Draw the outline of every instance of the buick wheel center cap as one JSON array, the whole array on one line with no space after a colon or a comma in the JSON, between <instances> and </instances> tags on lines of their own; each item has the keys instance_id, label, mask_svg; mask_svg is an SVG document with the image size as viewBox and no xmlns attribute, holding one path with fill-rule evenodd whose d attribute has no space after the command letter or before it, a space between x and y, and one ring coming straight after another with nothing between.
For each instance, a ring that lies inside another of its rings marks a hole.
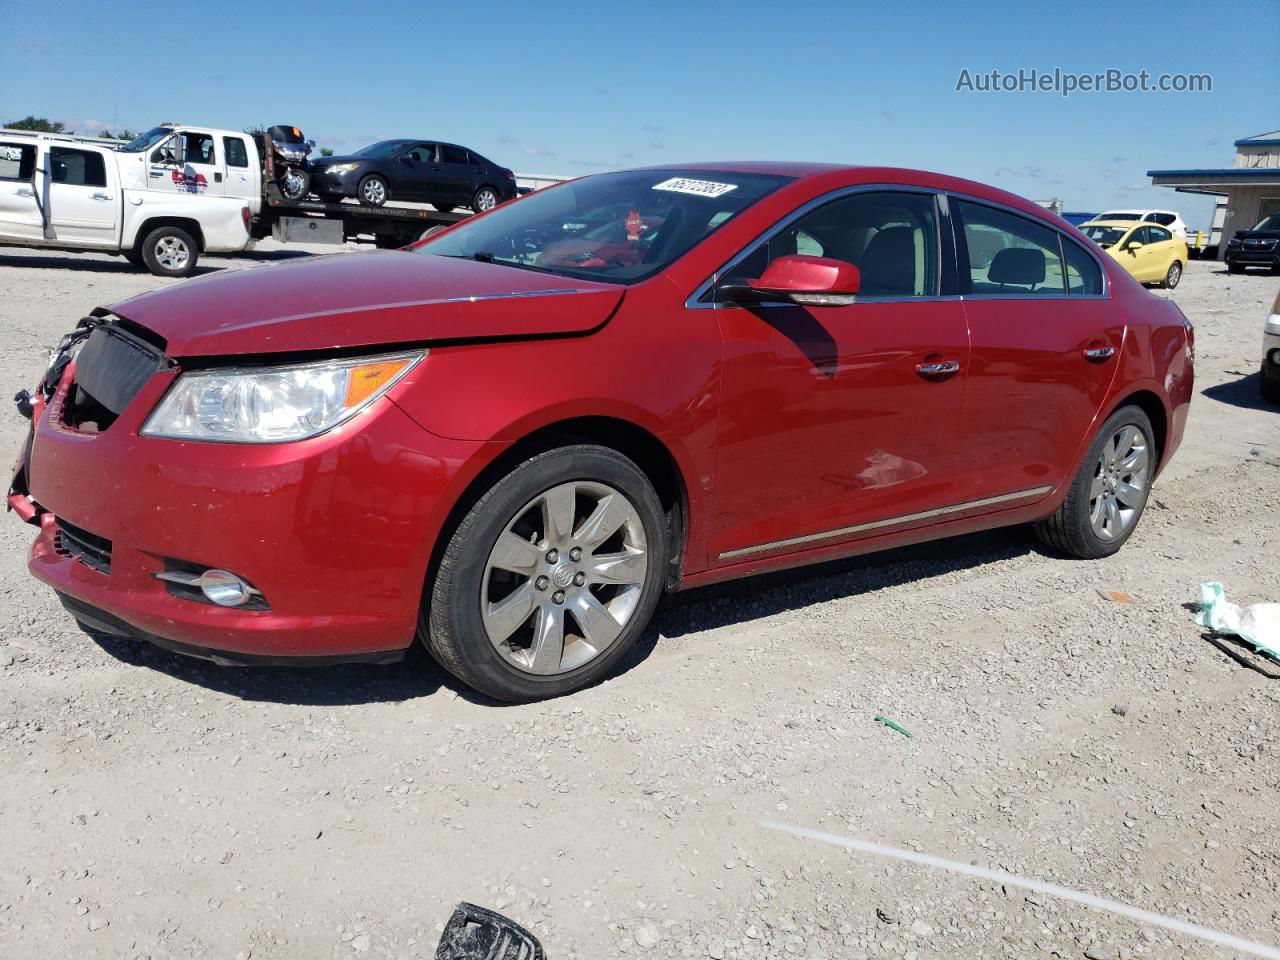
<instances>
[{"instance_id":1,"label":"buick wheel center cap","mask_svg":"<svg viewBox=\"0 0 1280 960\"><path fill-rule=\"evenodd\" d=\"M575 572L571 564L567 563L560 563L552 572L551 577L553 581L558 587L565 588L572 584L575 576Z\"/></svg>"}]
</instances>

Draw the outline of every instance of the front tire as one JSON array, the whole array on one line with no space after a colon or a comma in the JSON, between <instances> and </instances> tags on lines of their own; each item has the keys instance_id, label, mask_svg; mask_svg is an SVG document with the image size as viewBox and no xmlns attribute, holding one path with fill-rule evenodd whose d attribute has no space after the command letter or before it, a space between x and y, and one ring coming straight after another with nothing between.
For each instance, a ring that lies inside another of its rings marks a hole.
<instances>
[{"instance_id":1,"label":"front tire","mask_svg":"<svg viewBox=\"0 0 1280 960\"><path fill-rule=\"evenodd\" d=\"M306 170L296 167L288 167L278 182L282 197L287 201L294 202L304 199L310 193L310 175Z\"/></svg>"},{"instance_id":2,"label":"front tire","mask_svg":"<svg viewBox=\"0 0 1280 960\"><path fill-rule=\"evenodd\" d=\"M1102 425L1085 455L1065 499L1053 516L1037 524L1036 531L1041 541L1062 553L1084 559L1097 559L1116 553L1133 533L1145 508L1156 466L1156 453L1151 422L1145 412L1136 406L1126 406L1118 410Z\"/></svg>"},{"instance_id":3,"label":"front tire","mask_svg":"<svg viewBox=\"0 0 1280 960\"><path fill-rule=\"evenodd\" d=\"M1227 265L1229 273L1234 274L1239 274L1244 273L1245 269L1244 264L1234 263L1228 263Z\"/></svg>"},{"instance_id":4,"label":"front tire","mask_svg":"<svg viewBox=\"0 0 1280 960\"><path fill-rule=\"evenodd\" d=\"M1163 287L1167 289L1172 289L1176 288L1181 278L1183 268L1181 263L1175 260L1169 267L1163 282Z\"/></svg>"},{"instance_id":5,"label":"front tire","mask_svg":"<svg viewBox=\"0 0 1280 960\"><path fill-rule=\"evenodd\" d=\"M358 185L357 198L360 203L375 207L381 207L386 203L389 197L389 191L386 181L378 175L370 175L363 178Z\"/></svg>"},{"instance_id":6,"label":"front tire","mask_svg":"<svg viewBox=\"0 0 1280 960\"><path fill-rule=\"evenodd\" d=\"M666 517L652 484L635 463L615 450L595 445L572 445L530 457L497 482L472 505L452 535L441 556L419 624L419 635L437 661L466 684L501 701L526 702L563 695L598 682L615 666L646 628L662 592L668 550Z\"/></svg>"},{"instance_id":7,"label":"front tire","mask_svg":"<svg viewBox=\"0 0 1280 960\"><path fill-rule=\"evenodd\" d=\"M141 244L141 254L144 265L152 274L163 277L177 278L189 276L194 271L198 261L199 251L196 242L188 232L176 226L161 226L151 231Z\"/></svg>"}]
</instances>

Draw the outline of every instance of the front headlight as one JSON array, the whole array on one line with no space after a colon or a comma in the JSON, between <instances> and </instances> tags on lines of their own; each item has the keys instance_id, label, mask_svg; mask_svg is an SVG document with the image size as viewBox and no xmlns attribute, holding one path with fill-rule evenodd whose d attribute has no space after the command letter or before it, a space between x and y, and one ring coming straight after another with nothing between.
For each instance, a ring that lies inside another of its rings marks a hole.
<instances>
[{"instance_id":1,"label":"front headlight","mask_svg":"<svg viewBox=\"0 0 1280 960\"><path fill-rule=\"evenodd\" d=\"M248 443L272 443L293 441L318 435L345 421L389 389L427 354L426 350L289 366L198 371L181 374L144 424L141 434L179 439Z\"/></svg>"},{"instance_id":2,"label":"front headlight","mask_svg":"<svg viewBox=\"0 0 1280 960\"><path fill-rule=\"evenodd\" d=\"M358 162L336 164L325 167L323 172L335 174L345 174L355 170L360 166Z\"/></svg>"}]
</instances>

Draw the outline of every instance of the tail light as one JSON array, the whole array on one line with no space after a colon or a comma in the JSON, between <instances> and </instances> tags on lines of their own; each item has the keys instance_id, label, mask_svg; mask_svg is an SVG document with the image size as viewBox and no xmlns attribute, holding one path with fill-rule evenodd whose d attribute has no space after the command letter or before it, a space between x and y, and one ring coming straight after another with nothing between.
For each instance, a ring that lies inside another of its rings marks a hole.
<instances>
[{"instance_id":1,"label":"tail light","mask_svg":"<svg viewBox=\"0 0 1280 960\"><path fill-rule=\"evenodd\" d=\"M244 206L241 211L242 221L247 233L249 232L251 219L251 212L249 206Z\"/></svg>"}]
</instances>

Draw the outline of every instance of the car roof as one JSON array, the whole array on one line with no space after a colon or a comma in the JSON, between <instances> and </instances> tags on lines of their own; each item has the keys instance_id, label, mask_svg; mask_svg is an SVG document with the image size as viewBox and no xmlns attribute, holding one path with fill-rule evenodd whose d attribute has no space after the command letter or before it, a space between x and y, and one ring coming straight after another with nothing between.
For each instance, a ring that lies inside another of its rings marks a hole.
<instances>
[{"instance_id":1,"label":"car roof","mask_svg":"<svg viewBox=\"0 0 1280 960\"><path fill-rule=\"evenodd\" d=\"M1179 216L1175 211L1158 208L1127 209L1121 208L1116 208L1104 211L1104 213L1115 214L1134 214L1138 215L1154 213L1167 214L1174 216Z\"/></svg>"}]
</instances>

